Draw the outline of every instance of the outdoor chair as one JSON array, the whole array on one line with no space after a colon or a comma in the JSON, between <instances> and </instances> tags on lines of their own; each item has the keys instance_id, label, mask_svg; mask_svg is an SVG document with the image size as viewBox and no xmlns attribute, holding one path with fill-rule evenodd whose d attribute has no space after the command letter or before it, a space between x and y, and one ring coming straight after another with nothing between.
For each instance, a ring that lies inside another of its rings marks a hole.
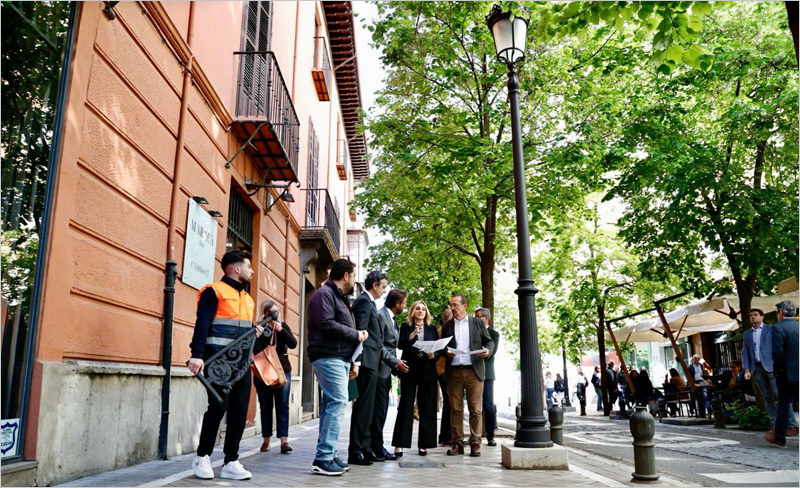
<instances>
[{"instance_id":1,"label":"outdoor chair","mask_svg":"<svg viewBox=\"0 0 800 488\"><path fill-rule=\"evenodd\" d=\"M664 394L665 402L668 407L671 405L677 407L679 415L683 417L683 405L686 404L691 412L693 403L690 392L680 392L676 384L668 383L664 383Z\"/></svg>"}]
</instances>

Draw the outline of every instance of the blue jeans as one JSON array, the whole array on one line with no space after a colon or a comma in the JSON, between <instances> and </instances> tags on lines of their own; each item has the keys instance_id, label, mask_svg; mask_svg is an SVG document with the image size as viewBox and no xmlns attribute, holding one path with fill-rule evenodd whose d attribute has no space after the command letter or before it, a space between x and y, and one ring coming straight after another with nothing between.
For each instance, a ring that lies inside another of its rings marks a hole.
<instances>
[{"instance_id":1,"label":"blue jeans","mask_svg":"<svg viewBox=\"0 0 800 488\"><path fill-rule=\"evenodd\" d=\"M596 386L593 385L597 397L596 400L596 407L597 411L603 410L602 395L602 391L600 387Z\"/></svg>"},{"instance_id":2,"label":"blue jeans","mask_svg":"<svg viewBox=\"0 0 800 488\"><path fill-rule=\"evenodd\" d=\"M291 385L291 374L286 373L286 384L280 389L275 389L268 386L259 379L254 376L254 384L260 405L260 414L262 426L262 438L271 438L273 425L272 418L273 404L275 407L276 418L277 424L276 437L288 437L289 417L289 404Z\"/></svg>"},{"instance_id":3,"label":"blue jeans","mask_svg":"<svg viewBox=\"0 0 800 488\"><path fill-rule=\"evenodd\" d=\"M549 409L553 404L553 398L554 388L546 388L546 398L547 408Z\"/></svg>"},{"instance_id":4,"label":"blue jeans","mask_svg":"<svg viewBox=\"0 0 800 488\"><path fill-rule=\"evenodd\" d=\"M315 460L329 461L337 457L335 445L339 438L340 426L348 400L348 377L350 369L350 363L338 358L321 358L312 362L312 367L323 394L320 409L319 432Z\"/></svg>"},{"instance_id":5,"label":"blue jeans","mask_svg":"<svg viewBox=\"0 0 800 488\"><path fill-rule=\"evenodd\" d=\"M777 390L775 377L772 372L767 372L759 362L752 372L752 377L755 381L762 395L767 413L769 416L773 427L775 427L777 414ZM789 405L788 427L798 427L794 414L793 407Z\"/></svg>"}]
</instances>

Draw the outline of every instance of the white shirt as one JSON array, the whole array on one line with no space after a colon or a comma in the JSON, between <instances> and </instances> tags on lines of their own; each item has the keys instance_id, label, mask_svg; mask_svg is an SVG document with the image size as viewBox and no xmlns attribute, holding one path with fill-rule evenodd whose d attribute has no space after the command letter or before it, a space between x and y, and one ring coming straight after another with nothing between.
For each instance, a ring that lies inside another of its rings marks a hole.
<instances>
[{"instance_id":1,"label":"white shirt","mask_svg":"<svg viewBox=\"0 0 800 488\"><path fill-rule=\"evenodd\" d=\"M465 315L463 319L459 320L454 317L454 335L456 342L456 349L466 351L470 351L469 316ZM471 355L467 354L461 354L455 356L452 361L451 365L472 365L472 360Z\"/></svg>"},{"instance_id":2,"label":"white shirt","mask_svg":"<svg viewBox=\"0 0 800 488\"><path fill-rule=\"evenodd\" d=\"M753 328L753 340L755 360L757 363L761 362L760 353L760 336L762 331L764 327L762 323L758 328Z\"/></svg>"},{"instance_id":3,"label":"white shirt","mask_svg":"<svg viewBox=\"0 0 800 488\"><path fill-rule=\"evenodd\" d=\"M547 389L554 388L554 379L551 377L546 377L545 375L545 386Z\"/></svg>"}]
</instances>

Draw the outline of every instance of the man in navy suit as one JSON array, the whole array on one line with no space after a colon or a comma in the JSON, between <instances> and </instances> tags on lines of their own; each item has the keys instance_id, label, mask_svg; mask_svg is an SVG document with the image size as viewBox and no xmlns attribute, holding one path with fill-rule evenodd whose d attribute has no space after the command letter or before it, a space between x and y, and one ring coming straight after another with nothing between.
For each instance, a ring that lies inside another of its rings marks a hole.
<instances>
[{"instance_id":1,"label":"man in navy suit","mask_svg":"<svg viewBox=\"0 0 800 488\"><path fill-rule=\"evenodd\" d=\"M772 326L763 323L764 313L761 309L751 309L750 315L752 328L744 332L742 357L745 379L753 379L763 397L766 410L774 427L776 421L777 411L776 401L777 389L773 371L774 367L773 360L772 333ZM792 414L789 420L790 435L797 435L797 423Z\"/></svg>"},{"instance_id":2,"label":"man in navy suit","mask_svg":"<svg viewBox=\"0 0 800 488\"><path fill-rule=\"evenodd\" d=\"M798 359L800 352L798 346L798 321L794 318L797 312L795 304L790 301L783 301L776 305L779 322L772 326L772 354L774 362L774 374L776 379L778 392L778 407L777 417L773 430L765 435L766 440L781 447L786 447L787 429L795 419L791 406L791 401L797 401L798 395L798 370L800 366Z\"/></svg>"}]
</instances>

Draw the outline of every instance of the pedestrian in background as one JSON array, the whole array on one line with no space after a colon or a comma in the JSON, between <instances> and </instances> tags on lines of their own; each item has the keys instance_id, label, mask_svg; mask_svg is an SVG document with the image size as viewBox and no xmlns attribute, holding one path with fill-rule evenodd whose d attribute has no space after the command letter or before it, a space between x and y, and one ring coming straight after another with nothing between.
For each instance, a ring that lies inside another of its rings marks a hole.
<instances>
[{"instance_id":1,"label":"pedestrian in background","mask_svg":"<svg viewBox=\"0 0 800 488\"><path fill-rule=\"evenodd\" d=\"M797 435L799 429L790 427L794 416L791 403L798 401L798 375L800 351L798 347L798 321L795 317L797 312L795 304L790 301L784 301L777 304L776 309L779 322L772 326L772 354L774 362L774 372L777 384L778 396L778 405L776 421L773 431L765 435L766 441L785 448L787 435Z\"/></svg>"},{"instance_id":2,"label":"pedestrian in background","mask_svg":"<svg viewBox=\"0 0 800 488\"><path fill-rule=\"evenodd\" d=\"M271 329L275 338L275 350L280 362L286 378L286 383L279 389L272 388L264 383L258 376L254 376L254 384L260 406L260 413L263 441L259 451L264 452L270 451L270 440L272 433L273 405L275 408L275 414L277 426L276 436L280 438L281 443L280 450L283 455L293 451L288 442L289 414L289 406L291 386L291 366L287 350L297 348L297 341L290 328L285 322L279 321L279 311L275 301L267 300L261 304L261 320L269 319L268 325ZM259 339L261 350L266 349L270 344L270 339L262 335Z\"/></svg>"},{"instance_id":3,"label":"pedestrian in background","mask_svg":"<svg viewBox=\"0 0 800 488\"><path fill-rule=\"evenodd\" d=\"M603 410L603 404L601 378L601 369L599 365L594 366L594 372L592 376L591 382L594 388L596 395L596 409L599 413L599 411Z\"/></svg>"},{"instance_id":4,"label":"pedestrian in background","mask_svg":"<svg viewBox=\"0 0 800 488\"><path fill-rule=\"evenodd\" d=\"M544 382L546 395L546 402L548 410L553 404L553 396L555 389L555 384L554 380L550 371L546 371L544 378Z\"/></svg>"},{"instance_id":5,"label":"pedestrian in background","mask_svg":"<svg viewBox=\"0 0 800 488\"><path fill-rule=\"evenodd\" d=\"M485 434L488 446L496 446L496 442L494 438L497 422L496 417L496 408L494 400L494 385L496 377L494 364L495 360L495 356L499 346L500 336L498 332L490 325L491 315L490 308L482 307L475 310L475 316L482 320L487 329L494 344L489 357L485 360L486 366L486 373L484 382L483 403Z\"/></svg>"}]
</instances>

